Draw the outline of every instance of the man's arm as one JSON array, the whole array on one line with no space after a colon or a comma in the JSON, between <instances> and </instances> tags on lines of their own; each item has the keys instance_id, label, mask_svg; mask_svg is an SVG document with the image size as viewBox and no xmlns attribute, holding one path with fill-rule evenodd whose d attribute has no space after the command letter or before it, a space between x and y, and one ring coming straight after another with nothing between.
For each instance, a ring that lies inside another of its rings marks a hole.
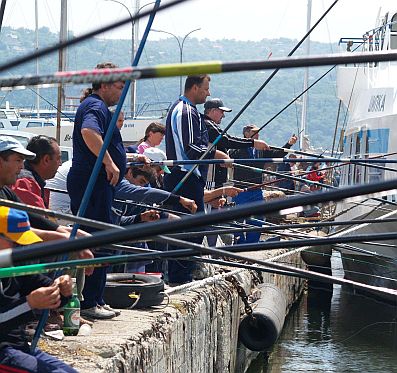
<instances>
[{"instance_id":1,"label":"man's arm","mask_svg":"<svg viewBox=\"0 0 397 373\"><path fill-rule=\"evenodd\" d=\"M82 136L86 144L89 149L97 158L103 145L103 140L100 134L94 130L90 128L83 128L81 131ZM106 150L103 160L103 162L107 176L107 179L111 185L115 186L118 181L120 172L107 151Z\"/></svg>"}]
</instances>

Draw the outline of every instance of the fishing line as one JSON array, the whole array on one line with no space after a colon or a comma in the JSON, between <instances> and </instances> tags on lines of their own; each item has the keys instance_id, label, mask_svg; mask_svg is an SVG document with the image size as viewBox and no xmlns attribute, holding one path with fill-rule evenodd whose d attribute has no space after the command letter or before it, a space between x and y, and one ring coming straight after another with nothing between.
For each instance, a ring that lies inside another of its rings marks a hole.
<instances>
[{"instance_id":1,"label":"fishing line","mask_svg":"<svg viewBox=\"0 0 397 373\"><path fill-rule=\"evenodd\" d=\"M350 336L345 339L344 339L338 342L341 343L343 343L349 340L362 332L366 329L367 329L376 325L383 325L388 324L393 325L397 325L397 322L389 322L383 321L385 322L377 322L367 325L364 327L360 329L356 332Z\"/></svg>"}]
</instances>

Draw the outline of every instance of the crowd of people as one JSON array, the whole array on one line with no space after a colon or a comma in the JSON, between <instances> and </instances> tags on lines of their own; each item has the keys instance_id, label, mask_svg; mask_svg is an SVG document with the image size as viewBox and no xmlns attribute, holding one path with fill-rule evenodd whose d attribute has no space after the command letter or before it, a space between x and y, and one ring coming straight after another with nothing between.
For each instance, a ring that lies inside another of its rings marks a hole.
<instances>
[{"instance_id":1,"label":"crowd of people","mask_svg":"<svg viewBox=\"0 0 397 373\"><path fill-rule=\"evenodd\" d=\"M55 139L47 136L34 136L25 149L15 138L0 136L0 198L64 212L69 212L106 223L125 225L148 223L162 219L180 219L180 213L192 214L222 208L229 202L240 204L264 200L261 187L247 191L247 185L262 185L263 175L257 171L266 165L255 162L252 168L234 168L232 178L227 176L232 164L227 162L219 165L200 165L187 177L193 165L154 166L150 163L166 160L197 160L203 157L219 160L282 157L286 155L285 150L272 150L266 142L259 139L259 128L252 124L244 126L241 138L224 133L220 126L225 114L232 111L218 98L209 99L211 77L205 74L186 77L184 94L179 97L169 110L165 125L155 122L148 126L144 137L138 145L125 149L120 132L123 121L123 112L119 117L108 147L100 164L98 176L89 199L85 200L84 196L114 115L110 109L119 102L125 82L96 83L84 92L76 113L73 136L73 159L61 165L60 148ZM72 293L70 276L66 275L53 279L44 275L0 279L0 364L35 372L75 372L72 368L37 349L30 353L25 324L37 318L40 309L58 309ZM50 240L69 239L71 228L38 214L26 213L10 208L0 207L0 249ZM121 313L105 303L104 292L108 267L97 267L75 272L78 293L81 303L81 323L116 317ZM194 280L195 262L183 260L130 263L122 269L128 272L161 272L169 286L186 283ZM116 254L107 248L97 248L93 250L84 250L76 254L80 258L101 257ZM260 232L235 235L234 244L260 242ZM136 244L156 250L176 250L175 246L152 242ZM76 234L82 237L95 234L97 230L83 225ZM244 222L255 226L262 225L265 217L255 216ZM307 179L321 181L319 170L315 164ZM287 180L278 182L281 188L292 191L297 188ZM293 135L283 147L288 149L296 143L297 137ZM280 171L291 173L294 164L285 163ZM97 65L97 69L117 67L110 62ZM207 236L208 245L215 245L218 236ZM204 237L192 237L189 241L201 244ZM158 205L167 206L169 213L156 209ZM204 103L204 114L199 113L198 106ZM165 152L158 147L165 139ZM130 166L127 161L136 162Z\"/></svg>"}]
</instances>

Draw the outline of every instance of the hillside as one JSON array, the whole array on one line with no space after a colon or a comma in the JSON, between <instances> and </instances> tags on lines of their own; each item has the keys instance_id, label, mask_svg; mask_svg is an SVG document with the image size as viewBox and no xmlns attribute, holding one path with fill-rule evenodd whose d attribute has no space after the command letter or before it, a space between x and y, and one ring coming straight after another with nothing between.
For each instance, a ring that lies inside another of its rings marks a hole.
<instances>
[{"instance_id":1,"label":"hillside","mask_svg":"<svg viewBox=\"0 0 397 373\"><path fill-rule=\"evenodd\" d=\"M183 54L184 61L218 60L227 61L266 59L271 51L273 57L286 56L298 41L287 39L264 39L260 42L228 40L211 41L207 39L188 38L185 43ZM231 133L240 135L242 126L248 123L255 123L260 126L267 121L303 90L303 69L281 70L269 83L231 129ZM334 70L310 91L308 114L308 132L313 145L330 149L337 113L337 101L335 97L335 75ZM258 71L212 75L211 91L212 97L221 97L226 105L234 109L224 120L224 124L228 123L262 84L271 73L267 71ZM98 62L110 60L122 66L129 65L131 60L130 40L108 40L96 38L68 50L68 69L73 70L93 68ZM179 95L179 78L168 78L143 81L139 81L137 87L138 107L147 102L173 102ZM3 62L33 51L35 38L34 31L26 29L13 29L4 27L0 35L0 61ZM292 105L281 115L269 124L263 132L262 137L275 145L282 146L290 135L299 132L301 105L297 103ZM170 38L157 41L148 41L141 59L140 65L152 65L179 62L179 51L175 38ZM13 106L25 106L32 107L36 102L35 93L28 89L8 92L1 102L2 106L7 99ZM39 69L42 74L55 71L57 67L57 54L40 59ZM52 33L46 28L41 28L39 37L41 47L56 43L57 35ZM315 42L310 46L313 54L331 53L337 47ZM8 74L34 74L36 64L30 63L8 72ZM49 102L56 103L56 94L54 89L41 89L40 94ZM311 69L309 84L322 75L329 67ZM66 87L66 96L78 96L82 86ZM44 108L49 105L42 100L40 105ZM130 102L127 96L126 106ZM296 55L303 54L298 51Z\"/></svg>"}]
</instances>

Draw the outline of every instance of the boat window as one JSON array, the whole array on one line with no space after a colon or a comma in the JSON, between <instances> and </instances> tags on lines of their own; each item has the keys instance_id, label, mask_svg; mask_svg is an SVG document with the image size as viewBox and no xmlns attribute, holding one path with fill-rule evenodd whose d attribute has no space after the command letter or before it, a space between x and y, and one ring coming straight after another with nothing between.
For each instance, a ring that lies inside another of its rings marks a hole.
<instances>
[{"instance_id":1,"label":"boat window","mask_svg":"<svg viewBox=\"0 0 397 373\"><path fill-rule=\"evenodd\" d=\"M391 32L397 32L397 13L395 14L394 14L391 20L392 24L391 25Z\"/></svg>"},{"instance_id":2,"label":"boat window","mask_svg":"<svg viewBox=\"0 0 397 373\"><path fill-rule=\"evenodd\" d=\"M4 111L0 111L0 118L2 119L6 119L7 117L5 112Z\"/></svg>"},{"instance_id":3,"label":"boat window","mask_svg":"<svg viewBox=\"0 0 397 373\"><path fill-rule=\"evenodd\" d=\"M44 127L54 127L55 126L54 123L50 122L45 122L44 125Z\"/></svg>"},{"instance_id":4,"label":"boat window","mask_svg":"<svg viewBox=\"0 0 397 373\"><path fill-rule=\"evenodd\" d=\"M69 152L65 150L61 150L61 159L62 163L63 163L69 160Z\"/></svg>"},{"instance_id":5,"label":"boat window","mask_svg":"<svg viewBox=\"0 0 397 373\"><path fill-rule=\"evenodd\" d=\"M3 122L0 122L0 128L4 128L4 126Z\"/></svg>"},{"instance_id":6,"label":"boat window","mask_svg":"<svg viewBox=\"0 0 397 373\"><path fill-rule=\"evenodd\" d=\"M42 127L43 123L42 122L34 121L29 121L26 126L26 128L41 127Z\"/></svg>"},{"instance_id":7,"label":"boat window","mask_svg":"<svg viewBox=\"0 0 397 373\"><path fill-rule=\"evenodd\" d=\"M390 48L393 49L397 49L397 13L395 14L394 14L391 20L392 23L390 29Z\"/></svg>"},{"instance_id":8,"label":"boat window","mask_svg":"<svg viewBox=\"0 0 397 373\"><path fill-rule=\"evenodd\" d=\"M19 126L20 122L19 120L10 120L10 122L12 126L17 126L15 127Z\"/></svg>"}]
</instances>

